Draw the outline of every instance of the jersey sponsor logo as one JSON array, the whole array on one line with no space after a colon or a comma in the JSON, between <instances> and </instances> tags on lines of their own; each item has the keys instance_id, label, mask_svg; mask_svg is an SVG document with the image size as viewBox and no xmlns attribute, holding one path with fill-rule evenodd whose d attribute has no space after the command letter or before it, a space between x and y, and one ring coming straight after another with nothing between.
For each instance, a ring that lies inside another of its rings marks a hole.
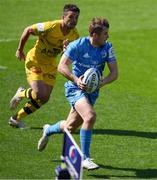
<instances>
[{"instance_id":1,"label":"jersey sponsor logo","mask_svg":"<svg viewBox=\"0 0 157 180\"><path fill-rule=\"evenodd\" d=\"M87 53L86 53L82 56L85 58L90 58L89 54Z\"/></svg>"},{"instance_id":2,"label":"jersey sponsor logo","mask_svg":"<svg viewBox=\"0 0 157 180\"><path fill-rule=\"evenodd\" d=\"M37 26L37 28L39 32L43 32L44 30L44 23L38 23Z\"/></svg>"},{"instance_id":3,"label":"jersey sponsor logo","mask_svg":"<svg viewBox=\"0 0 157 180\"><path fill-rule=\"evenodd\" d=\"M48 56L49 57L56 57L60 52L60 50L55 48L52 48L51 50L44 48L46 49L42 49L41 52L42 53Z\"/></svg>"},{"instance_id":4,"label":"jersey sponsor logo","mask_svg":"<svg viewBox=\"0 0 157 180\"><path fill-rule=\"evenodd\" d=\"M78 62L77 63L78 65L85 68L97 68L101 67L104 63L100 64L94 64L96 63L90 64L86 64Z\"/></svg>"}]
</instances>

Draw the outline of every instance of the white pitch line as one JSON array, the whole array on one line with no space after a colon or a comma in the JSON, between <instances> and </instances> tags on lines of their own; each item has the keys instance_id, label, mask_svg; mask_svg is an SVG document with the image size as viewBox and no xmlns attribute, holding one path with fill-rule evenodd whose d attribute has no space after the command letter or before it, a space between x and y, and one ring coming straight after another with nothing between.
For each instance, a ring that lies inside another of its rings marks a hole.
<instances>
[{"instance_id":1,"label":"white pitch line","mask_svg":"<svg viewBox=\"0 0 157 180\"><path fill-rule=\"evenodd\" d=\"M9 67L3 66L0 65L0 69L4 70L8 68Z\"/></svg>"},{"instance_id":2,"label":"white pitch line","mask_svg":"<svg viewBox=\"0 0 157 180\"><path fill-rule=\"evenodd\" d=\"M8 42L17 41L19 39L14 39L10 38L8 39L0 39L0 42Z\"/></svg>"},{"instance_id":3,"label":"white pitch line","mask_svg":"<svg viewBox=\"0 0 157 180\"><path fill-rule=\"evenodd\" d=\"M4 39L0 39L0 44L2 42L6 42L19 41L20 37L19 36L19 40L18 38L10 38L6 39L8 38ZM38 39L36 37L30 37L30 40Z\"/></svg>"}]
</instances>

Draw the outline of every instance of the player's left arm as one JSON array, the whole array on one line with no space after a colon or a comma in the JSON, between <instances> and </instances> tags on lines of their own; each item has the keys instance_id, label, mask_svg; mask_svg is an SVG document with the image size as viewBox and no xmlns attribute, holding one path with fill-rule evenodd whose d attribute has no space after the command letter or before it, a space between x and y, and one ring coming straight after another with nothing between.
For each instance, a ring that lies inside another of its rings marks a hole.
<instances>
[{"instance_id":1,"label":"player's left arm","mask_svg":"<svg viewBox=\"0 0 157 180\"><path fill-rule=\"evenodd\" d=\"M105 85L110 83L114 81L118 78L118 66L116 61L112 62L108 62L107 64L109 69L109 74L105 77L101 79L100 87L105 86Z\"/></svg>"}]
</instances>

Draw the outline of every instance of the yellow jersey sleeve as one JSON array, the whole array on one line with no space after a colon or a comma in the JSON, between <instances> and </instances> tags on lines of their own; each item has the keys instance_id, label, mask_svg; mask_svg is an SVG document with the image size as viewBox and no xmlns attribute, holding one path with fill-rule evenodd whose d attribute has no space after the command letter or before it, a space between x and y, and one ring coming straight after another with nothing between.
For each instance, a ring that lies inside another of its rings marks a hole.
<instances>
[{"instance_id":1,"label":"yellow jersey sleeve","mask_svg":"<svg viewBox=\"0 0 157 180\"><path fill-rule=\"evenodd\" d=\"M39 36L40 35L46 34L48 32L52 29L55 24L51 22L42 22L44 23L40 23L34 24L31 26L34 31L34 34Z\"/></svg>"}]
</instances>

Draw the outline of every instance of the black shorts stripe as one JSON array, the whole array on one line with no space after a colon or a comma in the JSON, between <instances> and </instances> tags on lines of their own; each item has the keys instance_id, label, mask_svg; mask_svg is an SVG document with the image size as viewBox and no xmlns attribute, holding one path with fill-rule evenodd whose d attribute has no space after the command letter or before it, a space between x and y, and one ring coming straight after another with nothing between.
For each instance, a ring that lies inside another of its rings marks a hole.
<instances>
[{"instance_id":1,"label":"black shorts stripe","mask_svg":"<svg viewBox=\"0 0 157 180\"><path fill-rule=\"evenodd\" d=\"M31 92L32 94L32 89L29 89L28 92L28 96L31 100L32 98Z\"/></svg>"},{"instance_id":2,"label":"black shorts stripe","mask_svg":"<svg viewBox=\"0 0 157 180\"><path fill-rule=\"evenodd\" d=\"M40 108L40 107L36 101L32 99L31 98L31 102L34 107L38 109Z\"/></svg>"},{"instance_id":3,"label":"black shorts stripe","mask_svg":"<svg viewBox=\"0 0 157 180\"><path fill-rule=\"evenodd\" d=\"M26 107L23 108L24 110L27 114L31 114L32 112L32 110L30 108Z\"/></svg>"}]
</instances>

